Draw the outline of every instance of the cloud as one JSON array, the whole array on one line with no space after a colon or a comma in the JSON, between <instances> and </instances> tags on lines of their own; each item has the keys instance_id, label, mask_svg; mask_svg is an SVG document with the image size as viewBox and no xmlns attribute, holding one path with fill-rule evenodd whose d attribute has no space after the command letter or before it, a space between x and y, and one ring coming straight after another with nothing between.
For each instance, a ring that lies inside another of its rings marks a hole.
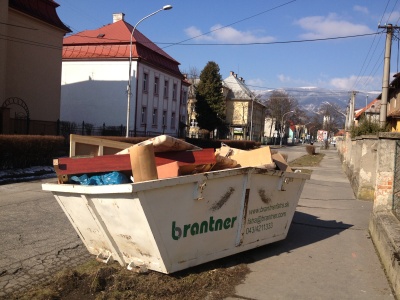
<instances>
[{"instance_id":1,"label":"cloud","mask_svg":"<svg viewBox=\"0 0 400 300\"><path fill-rule=\"evenodd\" d=\"M302 18L296 21L295 20L295 24L300 26L300 27L309 32L300 35L301 38L306 39L311 39L328 38L333 37L354 35L365 34L374 32L367 26L360 24L354 24L348 21L341 19L337 14L331 13L327 17L323 16L313 16Z\"/></svg>"},{"instance_id":2,"label":"cloud","mask_svg":"<svg viewBox=\"0 0 400 300\"><path fill-rule=\"evenodd\" d=\"M213 40L211 36L203 35L203 33L197 28L193 26L192 26L190 27L189 27L184 30L187 36L188 36L191 38L195 38L196 40L200 40L205 41L203 40L209 41Z\"/></svg>"},{"instance_id":3,"label":"cloud","mask_svg":"<svg viewBox=\"0 0 400 300\"><path fill-rule=\"evenodd\" d=\"M363 6L357 5L356 4L353 8L354 11L359 12L366 14L369 14L369 12L368 8Z\"/></svg>"},{"instance_id":4,"label":"cloud","mask_svg":"<svg viewBox=\"0 0 400 300\"><path fill-rule=\"evenodd\" d=\"M216 24L210 28L210 32L203 34L200 29L193 26L189 27L185 29L185 33L191 38L193 38L198 41L204 41L218 43L231 43L235 44L244 43L260 43L271 42L275 40L275 38L270 36L258 36L257 32L249 31L240 31L232 27L225 27L219 24Z\"/></svg>"},{"instance_id":5,"label":"cloud","mask_svg":"<svg viewBox=\"0 0 400 300\"><path fill-rule=\"evenodd\" d=\"M259 78L253 78L255 79L250 79L246 80L246 85L250 87L264 87L265 83L264 80L263 80Z\"/></svg>"},{"instance_id":6,"label":"cloud","mask_svg":"<svg viewBox=\"0 0 400 300\"><path fill-rule=\"evenodd\" d=\"M332 87L338 89L345 90L349 90L349 91L355 88L356 87L357 88L369 90L379 90L381 86L381 77L377 76L376 77L368 76L362 76L360 77L353 75L349 77L335 78L331 79L328 84Z\"/></svg>"},{"instance_id":7,"label":"cloud","mask_svg":"<svg viewBox=\"0 0 400 300\"><path fill-rule=\"evenodd\" d=\"M291 78L290 77L283 74L280 74L277 76L280 82L285 83L290 82L291 80Z\"/></svg>"}]
</instances>

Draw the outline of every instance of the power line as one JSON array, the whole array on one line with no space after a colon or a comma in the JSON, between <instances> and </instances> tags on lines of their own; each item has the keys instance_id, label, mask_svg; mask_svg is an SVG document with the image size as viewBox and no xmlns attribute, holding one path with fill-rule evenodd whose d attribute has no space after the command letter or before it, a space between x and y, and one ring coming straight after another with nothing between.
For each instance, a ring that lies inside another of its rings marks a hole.
<instances>
[{"instance_id":1,"label":"power line","mask_svg":"<svg viewBox=\"0 0 400 300\"><path fill-rule=\"evenodd\" d=\"M270 42L262 42L240 43L206 43L184 44L173 44L171 45L190 46L238 46L259 45L263 45L284 44L297 43L312 42L343 39L361 37L376 35L383 33L381 32L375 32L373 33L362 34L356 35L342 36L326 38L311 39L299 40L282 41ZM157 44L168 44L170 43L157 42ZM163 49L166 48L165 46Z\"/></svg>"},{"instance_id":2,"label":"power line","mask_svg":"<svg viewBox=\"0 0 400 300\"><path fill-rule=\"evenodd\" d=\"M222 29L239 23L255 17L271 11L290 4L296 1L297 0L293 0L288 2L287 2L269 9L256 14L245 18L234 22L227 25L225 25L214 30L212 30L203 34L198 35L194 37L184 40L180 42L169 45L163 48L164 49L172 46L179 45L187 41L192 40L197 38L208 34Z\"/></svg>"},{"instance_id":3,"label":"power line","mask_svg":"<svg viewBox=\"0 0 400 300\"><path fill-rule=\"evenodd\" d=\"M366 56L362 65L361 69L353 86L352 89L353 90L357 87L369 66L371 62L378 45L379 45L382 36L381 34L377 42L375 36L373 40ZM381 23L384 17L388 7L391 0L388 0L386 4L385 8L380 19L379 24ZM376 45L366 66L365 65L366 62L369 56L371 50L375 42L376 40ZM366 86L367 82L371 79L366 78L364 82L364 86ZM376 59L381 59L381 55ZM370 74L373 72L374 68L373 69ZM394 7L391 11L393 12ZM375 67L377 63L376 61L375 65ZM364 65L365 67L365 69L364 70ZM375 70L374 75L376 72Z\"/></svg>"}]
</instances>

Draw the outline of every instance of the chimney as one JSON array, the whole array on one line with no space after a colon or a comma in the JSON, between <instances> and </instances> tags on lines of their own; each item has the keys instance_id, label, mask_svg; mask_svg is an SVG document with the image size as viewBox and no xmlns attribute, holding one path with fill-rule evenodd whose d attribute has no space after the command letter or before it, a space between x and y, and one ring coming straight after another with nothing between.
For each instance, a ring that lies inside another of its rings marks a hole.
<instances>
[{"instance_id":1,"label":"chimney","mask_svg":"<svg viewBox=\"0 0 400 300\"><path fill-rule=\"evenodd\" d=\"M238 78L240 79L240 81L244 83L244 81L243 77Z\"/></svg>"},{"instance_id":2,"label":"chimney","mask_svg":"<svg viewBox=\"0 0 400 300\"><path fill-rule=\"evenodd\" d=\"M124 19L125 14L123 13L114 13L113 16L113 23L117 22L121 20L125 20Z\"/></svg>"},{"instance_id":3,"label":"chimney","mask_svg":"<svg viewBox=\"0 0 400 300\"><path fill-rule=\"evenodd\" d=\"M232 71L230 71L230 75L234 76L234 72Z\"/></svg>"}]
</instances>

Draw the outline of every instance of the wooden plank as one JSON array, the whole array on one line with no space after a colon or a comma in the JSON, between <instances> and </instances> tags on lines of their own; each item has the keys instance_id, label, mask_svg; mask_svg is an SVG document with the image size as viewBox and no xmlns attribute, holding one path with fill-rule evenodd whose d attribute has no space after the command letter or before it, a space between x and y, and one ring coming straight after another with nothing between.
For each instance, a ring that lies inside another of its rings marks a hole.
<instances>
[{"instance_id":1,"label":"wooden plank","mask_svg":"<svg viewBox=\"0 0 400 300\"><path fill-rule=\"evenodd\" d=\"M277 153L272 154L272 158L279 170L281 170L287 172L293 172L293 171L285 159L281 154L282 153L277 152Z\"/></svg>"},{"instance_id":2,"label":"wooden plank","mask_svg":"<svg viewBox=\"0 0 400 300\"><path fill-rule=\"evenodd\" d=\"M232 159L236 161L240 167L252 167L265 166L269 166L273 164L270 148L267 146L258 149L247 151L241 151L238 153L229 157Z\"/></svg>"},{"instance_id":3,"label":"wooden plank","mask_svg":"<svg viewBox=\"0 0 400 300\"><path fill-rule=\"evenodd\" d=\"M111 155L116 153L124 149L131 147L132 143L128 143L99 138L97 137L86 136L71 134L70 137L70 157L85 155L99 156L104 155Z\"/></svg>"},{"instance_id":4,"label":"wooden plank","mask_svg":"<svg viewBox=\"0 0 400 300\"><path fill-rule=\"evenodd\" d=\"M107 172L118 171L132 174L131 168L130 155L128 154L122 154L120 155L107 155L92 157L60 158L53 160L53 163L59 182L66 182L69 175L89 174ZM191 166L193 170L200 165L214 165L216 161L213 148L209 148L196 151L187 151L165 152L155 153L156 167L177 161L180 167L188 166L184 168L185 173L190 172Z\"/></svg>"}]
</instances>

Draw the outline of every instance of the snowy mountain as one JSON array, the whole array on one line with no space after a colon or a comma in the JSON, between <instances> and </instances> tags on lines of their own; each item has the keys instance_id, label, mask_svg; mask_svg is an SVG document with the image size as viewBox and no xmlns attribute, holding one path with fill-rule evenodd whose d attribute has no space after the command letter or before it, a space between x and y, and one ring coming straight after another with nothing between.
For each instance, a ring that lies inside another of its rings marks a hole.
<instances>
[{"instance_id":1,"label":"snowy mountain","mask_svg":"<svg viewBox=\"0 0 400 300\"><path fill-rule=\"evenodd\" d=\"M335 90L313 87L301 87L299 88L282 88L278 90L286 92L291 97L297 100L301 109L311 112L316 112L323 102L327 102L337 105L343 109L343 113L345 113L351 97L351 91ZM364 107L382 93L379 91L356 91L355 108L356 110ZM268 99L273 90L254 90L252 91L262 102Z\"/></svg>"}]
</instances>

